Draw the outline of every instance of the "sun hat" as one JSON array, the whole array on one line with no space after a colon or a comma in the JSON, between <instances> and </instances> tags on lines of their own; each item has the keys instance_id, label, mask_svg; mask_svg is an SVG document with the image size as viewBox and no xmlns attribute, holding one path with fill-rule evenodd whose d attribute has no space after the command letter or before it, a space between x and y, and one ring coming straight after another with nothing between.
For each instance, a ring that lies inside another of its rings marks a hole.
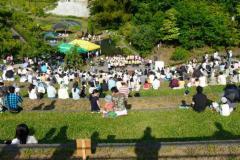
<instances>
[{"instance_id":1,"label":"sun hat","mask_svg":"<svg viewBox=\"0 0 240 160\"><path fill-rule=\"evenodd\" d=\"M104 99L106 102L111 102L112 100L112 96L108 95L106 95Z\"/></svg>"},{"instance_id":2,"label":"sun hat","mask_svg":"<svg viewBox=\"0 0 240 160\"><path fill-rule=\"evenodd\" d=\"M223 104L227 103L227 98L226 97L222 97L221 100L221 101Z\"/></svg>"}]
</instances>

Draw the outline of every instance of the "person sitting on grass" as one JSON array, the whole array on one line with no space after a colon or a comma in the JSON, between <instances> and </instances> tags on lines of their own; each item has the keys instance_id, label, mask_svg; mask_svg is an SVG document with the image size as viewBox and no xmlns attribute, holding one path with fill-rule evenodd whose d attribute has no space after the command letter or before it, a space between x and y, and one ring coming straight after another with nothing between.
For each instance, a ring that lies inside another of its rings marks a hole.
<instances>
[{"instance_id":1,"label":"person sitting on grass","mask_svg":"<svg viewBox=\"0 0 240 160\"><path fill-rule=\"evenodd\" d=\"M146 80L143 86L143 90L149 90L151 88L151 84L147 82L149 81Z\"/></svg>"},{"instance_id":2,"label":"person sitting on grass","mask_svg":"<svg viewBox=\"0 0 240 160\"><path fill-rule=\"evenodd\" d=\"M217 80L219 85L226 85L227 84L226 75L223 74L223 72L220 72L218 77Z\"/></svg>"},{"instance_id":3,"label":"person sitting on grass","mask_svg":"<svg viewBox=\"0 0 240 160\"><path fill-rule=\"evenodd\" d=\"M15 87L11 86L9 88L9 92L4 98L4 105L6 108L7 109L11 112L19 112L23 109L20 107L22 102L23 101L21 97L15 93Z\"/></svg>"},{"instance_id":4,"label":"person sitting on grass","mask_svg":"<svg viewBox=\"0 0 240 160\"><path fill-rule=\"evenodd\" d=\"M220 108L219 109L220 115L225 116L229 116L233 110L233 108L229 106L231 105L228 104L231 103L227 101L229 100L225 97L222 97L221 100Z\"/></svg>"},{"instance_id":5,"label":"person sitting on grass","mask_svg":"<svg viewBox=\"0 0 240 160\"><path fill-rule=\"evenodd\" d=\"M58 91L58 98L61 99L68 99L69 98L68 87L64 84L60 84L60 87Z\"/></svg>"},{"instance_id":6,"label":"person sitting on grass","mask_svg":"<svg viewBox=\"0 0 240 160\"><path fill-rule=\"evenodd\" d=\"M114 104L114 109L113 107L115 114L116 112L117 116L127 115L127 111L126 107L127 101L125 95L121 93L119 93L118 89L115 87L114 86L111 90L112 94L112 100Z\"/></svg>"},{"instance_id":7,"label":"person sitting on grass","mask_svg":"<svg viewBox=\"0 0 240 160\"><path fill-rule=\"evenodd\" d=\"M160 86L160 80L155 76L153 81L152 86L154 90L158 90Z\"/></svg>"},{"instance_id":8,"label":"person sitting on grass","mask_svg":"<svg viewBox=\"0 0 240 160\"><path fill-rule=\"evenodd\" d=\"M174 88L180 87L179 86L179 81L175 75L174 75L172 79L169 84L169 87L173 89Z\"/></svg>"},{"instance_id":9,"label":"person sitting on grass","mask_svg":"<svg viewBox=\"0 0 240 160\"><path fill-rule=\"evenodd\" d=\"M98 113L100 110L99 93L99 91L95 89L95 91L94 89L91 95L90 93L89 101L90 99L91 108L91 112L94 113Z\"/></svg>"},{"instance_id":10,"label":"person sitting on grass","mask_svg":"<svg viewBox=\"0 0 240 160\"><path fill-rule=\"evenodd\" d=\"M102 109L103 117L107 116L108 113L113 111L114 103L112 101L112 96L108 95L107 96L106 95L104 99L106 103L105 104Z\"/></svg>"},{"instance_id":11,"label":"person sitting on grass","mask_svg":"<svg viewBox=\"0 0 240 160\"><path fill-rule=\"evenodd\" d=\"M53 85L54 84L49 83L47 87L47 94L48 98L53 99L55 99L57 94L57 91Z\"/></svg>"},{"instance_id":12,"label":"person sitting on grass","mask_svg":"<svg viewBox=\"0 0 240 160\"><path fill-rule=\"evenodd\" d=\"M197 112L201 112L204 111L207 106L208 101L207 96L203 94L203 88L199 86L195 89L197 90L197 94L194 95L192 101L193 99L192 105L193 109Z\"/></svg>"},{"instance_id":13,"label":"person sitting on grass","mask_svg":"<svg viewBox=\"0 0 240 160\"><path fill-rule=\"evenodd\" d=\"M17 138L14 138L11 142L11 144L36 144L38 143L37 139L33 136L30 136L29 133L29 129L27 125L25 124L19 124L16 129L16 133L15 137Z\"/></svg>"},{"instance_id":14,"label":"person sitting on grass","mask_svg":"<svg viewBox=\"0 0 240 160\"><path fill-rule=\"evenodd\" d=\"M2 91L3 95L6 95L8 90L8 87L4 85L4 84L3 80L0 80L0 91Z\"/></svg>"},{"instance_id":15,"label":"person sitting on grass","mask_svg":"<svg viewBox=\"0 0 240 160\"><path fill-rule=\"evenodd\" d=\"M37 99L37 91L35 85L31 84L30 84L28 92L29 96L29 99L33 100Z\"/></svg>"},{"instance_id":16,"label":"person sitting on grass","mask_svg":"<svg viewBox=\"0 0 240 160\"><path fill-rule=\"evenodd\" d=\"M78 84L78 82L76 82L73 84L72 93L72 98L75 100L79 100L80 98L80 90Z\"/></svg>"}]
</instances>

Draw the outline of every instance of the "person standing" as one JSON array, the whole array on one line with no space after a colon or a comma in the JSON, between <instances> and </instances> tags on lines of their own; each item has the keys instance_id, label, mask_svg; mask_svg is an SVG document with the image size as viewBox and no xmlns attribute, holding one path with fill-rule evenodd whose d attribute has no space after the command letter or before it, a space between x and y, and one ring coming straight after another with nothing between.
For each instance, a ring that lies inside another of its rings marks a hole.
<instances>
[{"instance_id":1,"label":"person standing","mask_svg":"<svg viewBox=\"0 0 240 160\"><path fill-rule=\"evenodd\" d=\"M126 98L128 98L130 92L128 87L126 83L124 82L122 82L121 85L123 85L119 88L119 92L125 95Z\"/></svg>"},{"instance_id":2,"label":"person standing","mask_svg":"<svg viewBox=\"0 0 240 160\"><path fill-rule=\"evenodd\" d=\"M99 91L95 89L94 91L93 89L93 91L89 98L91 106L91 111L92 113L96 113L100 112L100 108L99 95Z\"/></svg>"}]
</instances>

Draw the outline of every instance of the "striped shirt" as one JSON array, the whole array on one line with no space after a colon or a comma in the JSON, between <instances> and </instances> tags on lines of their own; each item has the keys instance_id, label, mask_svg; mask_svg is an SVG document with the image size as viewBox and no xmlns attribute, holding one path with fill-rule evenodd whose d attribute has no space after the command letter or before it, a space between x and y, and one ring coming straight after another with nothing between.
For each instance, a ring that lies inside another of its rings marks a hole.
<instances>
[{"instance_id":1,"label":"striped shirt","mask_svg":"<svg viewBox=\"0 0 240 160\"><path fill-rule=\"evenodd\" d=\"M129 88L126 86L121 86L119 89L119 93L120 93L124 94L126 98L128 98L129 92Z\"/></svg>"}]
</instances>

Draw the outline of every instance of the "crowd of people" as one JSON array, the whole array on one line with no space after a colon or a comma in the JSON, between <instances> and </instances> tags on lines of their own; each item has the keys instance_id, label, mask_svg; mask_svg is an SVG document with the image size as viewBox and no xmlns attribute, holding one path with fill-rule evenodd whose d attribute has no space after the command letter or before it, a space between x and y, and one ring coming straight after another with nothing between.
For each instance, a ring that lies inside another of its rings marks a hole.
<instances>
[{"instance_id":1,"label":"crowd of people","mask_svg":"<svg viewBox=\"0 0 240 160\"><path fill-rule=\"evenodd\" d=\"M69 99L78 100L81 98L89 98L90 109L92 113L102 113L103 117L112 118L129 114L126 108L129 95L133 91L135 97L140 97L140 90L148 90L150 89L157 90L161 88L161 83L165 81L169 83L169 88L174 89L181 89L185 88L185 96L189 93L188 89L196 85L196 94L193 96L191 105L184 104L180 107L187 107L191 106L196 112L202 112L208 107L223 116L228 116L233 112L236 107L236 103L240 102L240 90L236 85L240 80L240 61L232 58L232 51L228 51L226 56L219 56L217 51L212 56L206 55L199 61L194 59L182 65L170 67L165 67L154 69L154 61L145 60L138 56L133 56L125 57L121 56L107 57L103 60L105 65L107 66L107 70L96 70L91 71L73 70L64 70L61 58L56 58L54 63L40 59L30 59L26 58L20 66L13 65L13 57L9 55L2 66L1 64L2 76L0 79L0 112L8 111L16 113L22 111L21 103L24 101L20 95L20 87L16 86L16 82L28 84L28 97L32 100L40 99L47 97L52 100L59 99ZM29 129L26 124L19 124L16 129L15 138L4 142L7 144L35 144L39 142L34 136L30 135ZM223 95L219 98L219 102L211 102L203 92L204 88L209 85L221 85L226 86ZM132 65L135 70L127 70L126 65ZM4 85L8 80L15 84L8 86ZM99 98L104 98L105 103L101 106ZM103 94L109 91L111 91L111 95Z\"/></svg>"},{"instance_id":2,"label":"crowd of people","mask_svg":"<svg viewBox=\"0 0 240 160\"><path fill-rule=\"evenodd\" d=\"M228 51L226 56L219 56L218 52L216 52L210 56L207 53L200 62L194 59L182 65L170 67L164 67L155 69L153 60L145 60L139 56L130 56L126 57L122 56L105 57L104 61L107 69L103 70L94 69L93 71L71 70L64 70L61 59L62 58L56 58L54 63L41 59L31 59L25 58L24 63L17 67L12 65L2 65L2 79L0 83L3 89L4 87L4 81L9 81L25 83L29 83L28 94L30 99L40 99L46 96L51 99L66 99L71 98L75 100L88 97L90 101L92 112L100 111L104 113L118 110L121 108L122 113L117 113L117 115L127 114L125 106L129 95L132 91L136 97L140 97L140 90L147 90L152 89L157 90L160 88L163 81L169 82L169 87L173 89L178 89L189 88L193 86L199 86L203 88L209 85L226 85L229 83L236 83L240 82L240 74L239 70L240 66L240 61L236 60L232 58L232 51ZM16 85L0 90L3 107L12 109L21 104L21 98L19 95L19 87ZM112 96L107 98L107 102L112 101L114 105L111 110L111 105L107 105L107 107L101 106L98 100L99 97L104 98L107 91L112 91ZM127 70L125 65L132 65L134 69L132 70ZM115 95L124 95L124 100L121 98L114 98ZM19 80L15 77L20 76ZM14 105L10 104L14 101Z\"/></svg>"},{"instance_id":3,"label":"crowd of people","mask_svg":"<svg viewBox=\"0 0 240 160\"><path fill-rule=\"evenodd\" d=\"M108 69L110 70L114 68L119 68L123 69L127 66L130 65L137 66L141 65L144 61L144 59L139 56L136 55L124 57L125 56L118 55L120 56L106 57L106 60L108 65Z\"/></svg>"}]
</instances>

